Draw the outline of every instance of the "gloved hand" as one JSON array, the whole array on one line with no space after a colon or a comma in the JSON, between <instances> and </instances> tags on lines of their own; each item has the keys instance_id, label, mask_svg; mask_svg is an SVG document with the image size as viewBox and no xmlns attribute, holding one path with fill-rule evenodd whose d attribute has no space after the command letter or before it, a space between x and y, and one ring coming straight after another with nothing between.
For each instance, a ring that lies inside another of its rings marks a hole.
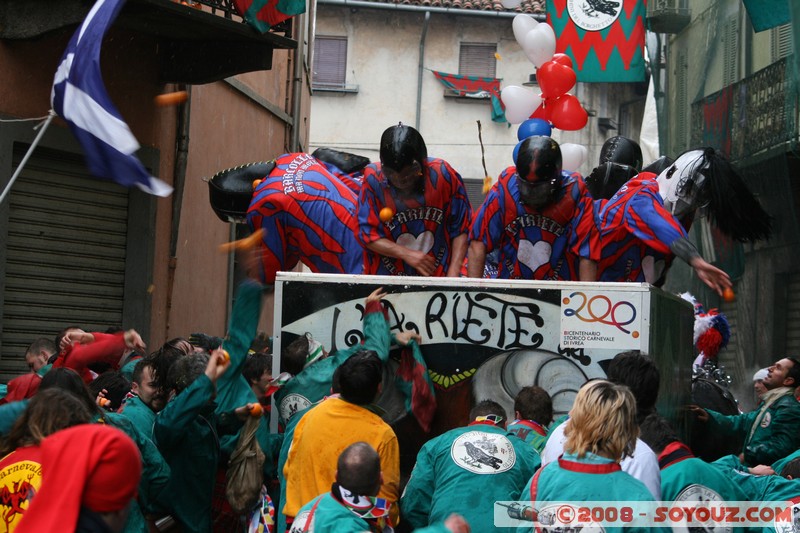
<instances>
[{"instance_id":1,"label":"gloved hand","mask_svg":"<svg viewBox=\"0 0 800 533\"><path fill-rule=\"evenodd\" d=\"M201 348L209 353L218 348L222 345L223 339L218 337L207 335L203 333L191 333L188 340L194 346Z\"/></svg>"}]
</instances>

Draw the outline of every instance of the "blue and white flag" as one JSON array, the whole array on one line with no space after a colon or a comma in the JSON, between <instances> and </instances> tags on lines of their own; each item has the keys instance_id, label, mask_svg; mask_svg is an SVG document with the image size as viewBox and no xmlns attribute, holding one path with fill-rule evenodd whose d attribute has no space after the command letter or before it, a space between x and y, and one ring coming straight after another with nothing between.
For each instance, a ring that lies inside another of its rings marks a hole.
<instances>
[{"instance_id":1,"label":"blue and white flag","mask_svg":"<svg viewBox=\"0 0 800 533\"><path fill-rule=\"evenodd\" d=\"M84 150L89 171L97 177L112 180L126 187L136 186L149 193L160 196L171 195L172 187L151 175L136 156L139 144L109 97L102 79L100 67L101 42L126 0L97 0L85 19L69 43L56 72L51 97L51 104L55 112L65 120Z\"/></svg>"}]
</instances>

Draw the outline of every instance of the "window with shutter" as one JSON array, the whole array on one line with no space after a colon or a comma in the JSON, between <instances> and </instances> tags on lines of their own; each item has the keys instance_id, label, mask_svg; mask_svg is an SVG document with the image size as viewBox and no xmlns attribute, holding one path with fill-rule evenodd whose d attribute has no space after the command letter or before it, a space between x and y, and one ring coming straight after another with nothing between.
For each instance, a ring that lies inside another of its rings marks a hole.
<instances>
[{"instance_id":1,"label":"window with shutter","mask_svg":"<svg viewBox=\"0 0 800 533\"><path fill-rule=\"evenodd\" d=\"M314 47L313 76L312 83L314 87L334 87L341 88L345 86L346 72L347 44L347 37L333 36L318 36L315 37Z\"/></svg>"},{"instance_id":2,"label":"window with shutter","mask_svg":"<svg viewBox=\"0 0 800 533\"><path fill-rule=\"evenodd\" d=\"M773 63L787 56L791 53L793 45L792 25L789 23L771 29L771 56Z\"/></svg>"},{"instance_id":3,"label":"window with shutter","mask_svg":"<svg viewBox=\"0 0 800 533\"><path fill-rule=\"evenodd\" d=\"M738 21L736 17L732 16L727 19L724 24L723 47L724 54L723 63L723 86L727 86L735 83L738 79Z\"/></svg>"},{"instance_id":4,"label":"window with shutter","mask_svg":"<svg viewBox=\"0 0 800 533\"><path fill-rule=\"evenodd\" d=\"M497 45L494 43L467 43L465 42L460 44L459 67L459 75L466 76L472 76L494 78L496 77L496 55Z\"/></svg>"}]
</instances>

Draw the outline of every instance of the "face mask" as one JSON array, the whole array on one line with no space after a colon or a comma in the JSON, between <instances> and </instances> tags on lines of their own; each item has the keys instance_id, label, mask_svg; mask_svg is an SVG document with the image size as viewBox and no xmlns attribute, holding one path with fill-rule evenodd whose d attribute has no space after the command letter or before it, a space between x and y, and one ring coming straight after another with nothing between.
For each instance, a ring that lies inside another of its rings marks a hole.
<instances>
[{"instance_id":1,"label":"face mask","mask_svg":"<svg viewBox=\"0 0 800 533\"><path fill-rule=\"evenodd\" d=\"M708 165L702 158L703 152L699 150L693 150L682 155L656 178L659 186L659 192L664 202L664 207L674 216L679 219L699 209L704 209L709 202L705 192L706 177L704 172Z\"/></svg>"},{"instance_id":2,"label":"face mask","mask_svg":"<svg viewBox=\"0 0 800 533\"><path fill-rule=\"evenodd\" d=\"M556 198L557 184L557 180L554 179L530 182L518 177L517 180L521 201L526 205L534 209L541 209L555 202Z\"/></svg>"},{"instance_id":3,"label":"face mask","mask_svg":"<svg viewBox=\"0 0 800 533\"><path fill-rule=\"evenodd\" d=\"M382 167L382 172L392 186L401 191L409 191L415 189L423 177L423 173L421 165L416 160L412 164L399 171L397 171L389 167Z\"/></svg>"}]
</instances>

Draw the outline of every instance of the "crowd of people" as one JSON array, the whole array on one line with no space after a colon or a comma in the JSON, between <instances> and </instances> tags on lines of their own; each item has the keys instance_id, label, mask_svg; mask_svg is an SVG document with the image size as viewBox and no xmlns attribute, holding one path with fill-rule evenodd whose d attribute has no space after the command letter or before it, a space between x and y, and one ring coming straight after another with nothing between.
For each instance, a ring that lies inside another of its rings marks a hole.
<instances>
[{"instance_id":1,"label":"crowd of people","mask_svg":"<svg viewBox=\"0 0 800 533\"><path fill-rule=\"evenodd\" d=\"M467 425L432 436L421 446L409 478L401 471L399 438L377 407L393 346L418 350L419 336L412 331L391 331L378 289L365 299L362 344L330 353L306 334L274 354L257 333L263 295L279 270L289 270L302 260L315 272L663 282L664 268L676 255L690 263L701 278L718 292L731 286L726 274L701 259L685 234L697 210L705 207L726 234L752 241L769 233L769 216L743 230L731 225L717 201L721 182L740 180L711 150L693 151L653 172L641 171L641 155L618 139L603 152L606 159L588 179L562 171L560 147L549 137L532 137L521 144L515 166L504 171L474 215L458 173L444 160L429 157L422 135L403 124L387 129L381 140L381 161L362 168L357 176L307 154L284 154L269 165L268 175L255 186L247 214L251 227L265 229L258 247L242 259L249 278L239 286L225 338L195 332L149 351L136 330L85 331L76 325L31 343L25 356L30 372L9 381L0 409L0 430L4 455L0 463L0 511L7 531L151 532L156 531L349 532L397 530L442 533L495 531L496 502L511 501L507 514L534 520L537 502L555 499L645 501L682 498L687 487L702 484L721 499L785 499L800 495L795 479L800 436L797 429L800 362L789 357L774 363L760 382L765 389L758 411L728 417L695 406L692 413L714 430L743 438L742 454L710 464L697 459L656 409L660 373L648 356L635 352L620 353L607 368L607 379L589 381L578 393L567 419L554 422L551 396L538 386L522 387L509 414L494 398L474 398ZM746 203L753 195L737 185L728 197ZM280 375L272 376L272 357L280 355ZM535 524L522 521L521 531L532 531ZM269 425L272 417L280 421L277 433ZM421 356L413 362L427 375ZM586 184L603 196L592 199Z\"/></svg>"},{"instance_id":2,"label":"crowd of people","mask_svg":"<svg viewBox=\"0 0 800 533\"><path fill-rule=\"evenodd\" d=\"M522 521L517 531L531 531L542 512L537 501L692 502L700 489L705 501L789 501L800 497L800 360L784 357L755 377L761 403L754 411L728 417L694 405L688 411L712 430L742 442L741 453L708 462L694 456L671 423L656 411L661 374L651 358L636 351L622 352L610 361L605 379L592 379L582 386L568 415L554 422L551 396L542 387L526 386L517 393L511 414L492 398L476 398L465 426L430 436L419 451L409 478L401 474L399 438L376 407L391 346L413 346L420 338L412 332L391 332L380 302L384 295L380 288L366 298L364 321L365 343L329 354L306 337L282 350L293 371L273 378L270 352L255 335L264 287L252 279L241 285L226 339L200 334L171 340L148 355L137 332L90 333L71 327L59 332L55 342L38 338L27 351L30 372L9 382L8 394L0 407L2 517L7 531L148 532L152 531L355 532L416 531L430 533L501 531L496 509ZM305 405L270 413L271 399L301 391L312 399ZM280 417L282 432L270 432L269 417ZM633 529L648 529L654 525L643 523Z\"/></svg>"}]
</instances>

